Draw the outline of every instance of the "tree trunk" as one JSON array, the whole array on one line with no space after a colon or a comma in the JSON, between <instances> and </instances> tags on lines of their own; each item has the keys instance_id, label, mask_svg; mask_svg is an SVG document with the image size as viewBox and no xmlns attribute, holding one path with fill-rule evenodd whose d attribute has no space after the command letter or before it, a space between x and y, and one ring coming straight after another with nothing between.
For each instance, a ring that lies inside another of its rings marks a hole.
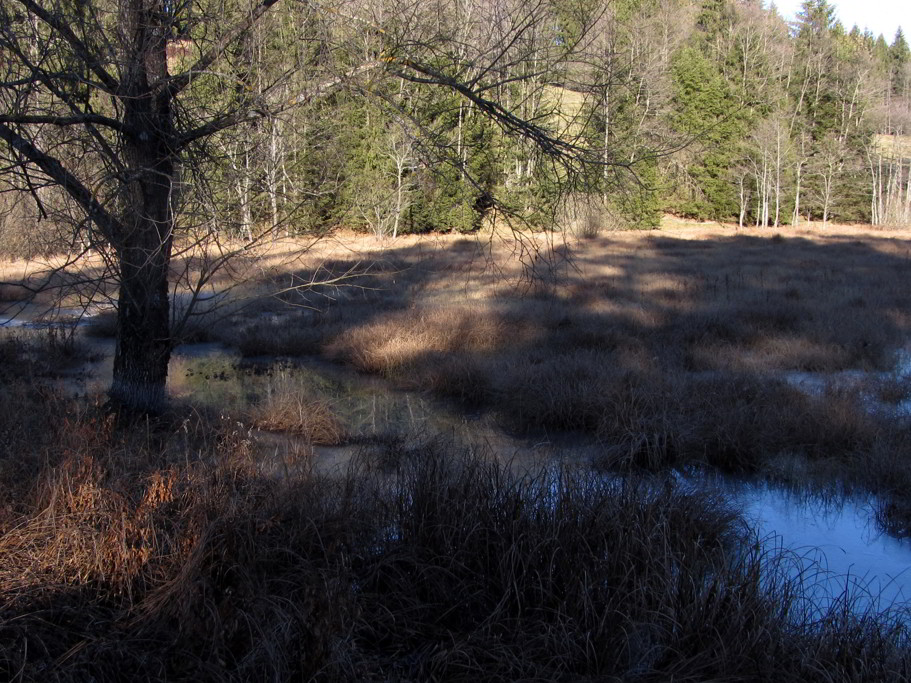
<instances>
[{"instance_id":1,"label":"tree trunk","mask_svg":"<svg viewBox=\"0 0 911 683\"><path fill-rule=\"evenodd\" d=\"M775 171L775 180L774 195L775 199L774 220L775 229L779 227L780 219L781 193L781 169L782 163L781 134L780 121L776 120L776 148Z\"/></svg>"},{"instance_id":2,"label":"tree trunk","mask_svg":"<svg viewBox=\"0 0 911 683\"><path fill-rule=\"evenodd\" d=\"M132 248L123 257L118 305L117 340L114 360L111 399L120 406L134 411L153 412L160 410L166 399L166 382L171 349L168 286L168 259L164 252L164 244L158 253L142 248Z\"/></svg>"},{"instance_id":3,"label":"tree trunk","mask_svg":"<svg viewBox=\"0 0 911 683\"><path fill-rule=\"evenodd\" d=\"M801 178L803 161L799 161L797 165L795 196L795 203L792 224L796 228L799 222L800 212L801 184Z\"/></svg>"},{"instance_id":4,"label":"tree trunk","mask_svg":"<svg viewBox=\"0 0 911 683\"><path fill-rule=\"evenodd\" d=\"M610 151L609 147L610 121L610 86L609 84L604 87L603 110L604 120L602 162L603 166L602 171L602 201L606 204L608 200L609 170Z\"/></svg>"},{"instance_id":5,"label":"tree trunk","mask_svg":"<svg viewBox=\"0 0 911 683\"><path fill-rule=\"evenodd\" d=\"M745 185L745 175L741 174L739 177L739 193L740 199L739 216L738 227L742 229L744 226L744 219L746 214L748 198L746 194Z\"/></svg>"},{"instance_id":6,"label":"tree trunk","mask_svg":"<svg viewBox=\"0 0 911 683\"><path fill-rule=\"evenodd\" d=\"M127 168L123 190L123 232L114 245L118 255L120 286L118 304L117 336L110 398L114 403L131 411L152 412L159 410L164 404L168 365L171 349L168 285L174 226L173 196L177 167L174 145L177 138L172 111L172 96L167 88L156 87L167 78L166 41L169 27L154 19L157 3L134 0L121 5L125 62L119 95L124 107L124 132L121 136L123 159Z\"/></svg>"},{"instance_id":7,"label":"tree trunk","mask_svg":"<svg viewBox=\"0 0 911 683\"><path fill-rule=\"evenodd\" d=\"M279 216L278 199L279 171L283 162L282 159L283 155L280 150L279 121L274 118L269 121L270 127L270 154L269 163L266 169L266 180L270 199L271 219L271 229L274 240L277 236L276 232L279 224Z\"/></svg>"}]
</instances>

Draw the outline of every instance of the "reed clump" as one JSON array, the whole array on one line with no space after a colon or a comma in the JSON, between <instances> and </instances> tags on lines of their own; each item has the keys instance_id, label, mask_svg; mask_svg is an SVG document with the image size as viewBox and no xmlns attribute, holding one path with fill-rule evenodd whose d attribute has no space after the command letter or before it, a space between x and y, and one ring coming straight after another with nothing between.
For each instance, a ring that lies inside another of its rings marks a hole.
<instances>
[{"instance_id":1,"label":"reed clump","mask_svg":"<svg viewBox=\"0 0 911 683\"><path fill-rule=\"evenodd\" d=\"M13 384L25 381L31 381L53 377L80 361L86 360L91 354L85 345L77 338L72 329L62 326L52 326L42 329L0 328L0 381Z\"/></svg>"},{"instance_id":2,"label":"reed clump","mask_svg":"<svg viewBox=\"0 0 911 683\"><path fill-rule=\"evenodd\" d=\"M525 473L444 442L394 440L381 468L366 450L343 477L321 477L303 463L288 462L279 477L264 462L248 425L213 413L179 407L153 421L119 424L92 402L47 398L24 385L15 396L0 388L5 403L27 401L48 428L41 439L26 431L6 431L0 511L0 677L6 680L464 680L673 680L901 681L911 673L911 652L906 625L886 615L807 609L800 583L788 578L774 558L755 549L736 512L719 496L682 490L671 480L603 476L591 471L557 467ZM4 414L4 431L17 420Z\"/></svg>"},{"instance_id":3,"label":"reed clump","mask_svg":"<svg viewBox=\"0 0 911 683\"><path fill-rule=\"evenodd\" d=\"M337 445L343 441L344 430L328 399L310 397L304 388L281 383L251 410L251 417L255 425L263 429L288 433L303 437L310 443L316 445Z\"/></svg>"}]
</instances>

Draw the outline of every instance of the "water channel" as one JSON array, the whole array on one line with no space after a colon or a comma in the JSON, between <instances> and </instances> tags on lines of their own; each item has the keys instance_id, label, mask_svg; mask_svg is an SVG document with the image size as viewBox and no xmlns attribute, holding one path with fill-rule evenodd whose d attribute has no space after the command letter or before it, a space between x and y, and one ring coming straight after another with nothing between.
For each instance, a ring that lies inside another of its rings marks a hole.
<instances>
[{"instance_id":1,"label":"water channel","mask_svg":"<svg viewBox=\"0 0 911 683\"><path fill-rule=\"evenodd\" d=\"M745 520L768 551L786 551L793 572L800 572L810 595L819 602L841 599L847 595L857 609L873 608L879 610L894 606L911 605L911 538L896 538L883 531L877 519L878 500L872 495L820 491L805 487L779 485L757 478L742 478L710 472L677 475L682 485L697 491L703 489L722 493L737 504Z\"/></svg>"},{"instance_id":2,"label":"water channel","mask_svg":"<svg viewBox=\"0 0 911 683\"><path fill-rule=\"evenodd\" d=\"M421 394L391 387L388 383L318 359L292 361L267 357L246 359L215 343L179 346L173 355L168 386L172 397L242 415L275 392L290 392L326 401L343 424L349 441L356 442L398 434L441 434L508 460L533 465L560 459L583 464L591 457L593 446L571 441L559 442L549 439L521 439L504 433L489 416L471 415ZM740 510L766 550L788 554L797 570L811 582L810 596L822 602L850 594L857 609L911 605L911 538L897 538L883 532L876 519L877 499L867 495L829 494L779 485L755 478L740 478L705 471L674 474L678 485L694 490L722 491ZM89 340L95 358L59 380L78 393L103 391L110 379L113 347L112 340ZM316 467L324 471L343 470L356 445L314 447L312 453ZM260 430L255 436L264 458L295 446L294 437ZM910 358L904 355L897 373L911 373ZM815 377L797 377L794 382L817 382Z\"/></svg>"}]
</instances>

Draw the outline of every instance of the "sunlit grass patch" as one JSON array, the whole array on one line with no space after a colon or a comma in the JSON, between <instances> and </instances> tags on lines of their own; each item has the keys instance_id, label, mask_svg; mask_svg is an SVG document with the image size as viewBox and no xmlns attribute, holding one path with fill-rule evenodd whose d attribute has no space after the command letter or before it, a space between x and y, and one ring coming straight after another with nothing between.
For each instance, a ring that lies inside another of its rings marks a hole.
<instances>
[{"instance_id":1,"label":"sunlit grass patch","mask_svg":"<svg viewBox=\"0 0 911 683\"><path fill-rule=\"evenodd\" d=\"M331 342L327 349L330 356L342 358L361 370L398 378L408 383L408 371L413 365L418 365L430 354L483 353L496 351L505 343L506 331L502 323L494 316L466 308L446 306L427 310L416 309L381 315L376 320L352 328L342 333Z\"/></svg>"},{"instance_id":2,"label":"sunlit grass patch","mask_svg":"<svg viewBox=\"0 0 911 683\"><path fill-rule=\"evenodd\" d=\"M337 445L343 440L344 430L329 401L312 395L312 391L306 385L289 381L283 381L274 386L270 386L267 394L251 409L251 419L259 428L288 433L303 437L309 442L316 445Z\"/></svg>"}]
</instances>

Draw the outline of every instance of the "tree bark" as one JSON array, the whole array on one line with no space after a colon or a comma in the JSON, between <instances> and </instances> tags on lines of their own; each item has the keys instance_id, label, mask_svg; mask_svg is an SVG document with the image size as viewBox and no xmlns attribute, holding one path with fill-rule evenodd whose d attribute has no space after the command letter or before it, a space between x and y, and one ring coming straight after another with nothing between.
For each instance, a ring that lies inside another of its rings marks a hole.
<instances>
[{"instance_id":1,"label":"tree bark","mask_svg":"<svg viewBox=\"0 0 911 683\"><path fill-rule=\"evenodd\" d=\"M130 410L152 412L159 410L165 402L168 364L171 350L168 285L174 223L173 192L177 170L176 131L173 119L171 90L157 86L167 79L166 43L168 27L159 20L160 3L155 0L131 0L122 4L121 26L125 64L118 94L123 107L124 132L120 136L127 171L124 186L122 232L113 243L119 258L119 285L117 335L111 392L112 401Z\"/></svg>"},{"instance_id":2,"label":"tree bark","mask_svg":"<svg viewBox=\"0 0 911 683\"><path fill-rule=\"evenodd\" d=\"M145 248L130 248L121 265L121 275L118 305L117 338L110 395L113 402L121 407L140 412L156 412L165 404L167 375L172 345L170 329L168 286L168 259L164 253L150 254Z\"/></svg>"}]
</instances>

